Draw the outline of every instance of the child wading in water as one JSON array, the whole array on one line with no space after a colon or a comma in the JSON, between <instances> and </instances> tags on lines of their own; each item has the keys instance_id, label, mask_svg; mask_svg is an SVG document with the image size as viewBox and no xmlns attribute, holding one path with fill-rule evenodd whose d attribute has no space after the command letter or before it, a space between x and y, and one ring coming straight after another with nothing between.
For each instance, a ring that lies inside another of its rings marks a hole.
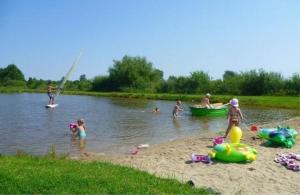
<instances>
[{"instance_id":1,"label":"child wading in water","mask_svg":"<svg viewBox=\"0 0 300 195\"><path fill-rule=\"evenodd\" d=\"M76 134L81 138L87 137L86 136L86 128L85 124L84 119L80 119L78 120L77 121L77 125L70 125L70 129L72 133Z\"/></svg>"},{"instance_id":2,"label":"child wading in water","mask_svg":"<svg viewBox=\"0 0 300 195\"><path fill-rule=\"evenodd\" d=\"M238 99L234 99L236 98L232 99L231 98L230 103L229 101L230 106L227 117L228 119L228 127L225 134L224 138L226 138L229 132L233 125L238 126L239 126L240 120L243 120L243 116L241 111L239 107L239 104Z\"/></svg>"},{"instance_id":3,"label":"child wading in water","mask_svg":"<svg viewBox=\"0 0 300 195\"><path fill-rule=\"evenodd\" d=\"M155 108L155 110L154 108L152 112L157 113L161 112L160 111L158 107Z\"/></svg>"},{"instance_id":4,"label":"child wading in water","mask_svg":"<svg viewBox=\"0 0 300 195\"><path fill-rule=\"evenodd\" d=\"M176 103L176 104L173 109L172 114L173 114L173 118L177 118L179 114L180 111L183 111L183 108L181 106L181 101L178 100Z\"/></svg>"}]
</instances>

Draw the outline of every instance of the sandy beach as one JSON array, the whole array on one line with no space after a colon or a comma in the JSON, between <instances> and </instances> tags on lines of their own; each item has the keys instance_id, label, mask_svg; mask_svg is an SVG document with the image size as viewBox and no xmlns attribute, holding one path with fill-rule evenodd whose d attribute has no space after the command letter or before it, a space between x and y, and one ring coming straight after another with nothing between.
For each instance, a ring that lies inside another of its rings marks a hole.
<instances>
[{"instance_id":1,"label":"sandy beach","mask_svg":"<svg viewBox=\"0 0 300 195\"><path fill-rule=\"evenodd\" d=\"M245 143L255 148L258 153L256 161L249 163L227 163L219 162L214 160L213 164L205 164L201 162L197 163L191 163L191 153L206 154L212 150L212 138L217 136L214 132L195 137L180 139L161 144L151 146L148 148L140 149L136 155L114 155L104 154L86 153L79 158L82 160L93 160L108 161L117 164L133 167L137 169L146 171L157 176L168 178L174 178L182 182L186 182L192 180L197 187L208 187L223 194L300 194L300 172L295 172L287 169L283 166L273 161L278 154L289 152L300 153L299 135L294 146L290 149L278 147L267 147L261 144L266 140L250 138L255 134L243 127L243 137L241 143ZM296 117L285 121L270 124L258 125L258 127L276 127L277 125L294 127L299 133L300 127L300 117Z\"/></svg>"}]
</instances>

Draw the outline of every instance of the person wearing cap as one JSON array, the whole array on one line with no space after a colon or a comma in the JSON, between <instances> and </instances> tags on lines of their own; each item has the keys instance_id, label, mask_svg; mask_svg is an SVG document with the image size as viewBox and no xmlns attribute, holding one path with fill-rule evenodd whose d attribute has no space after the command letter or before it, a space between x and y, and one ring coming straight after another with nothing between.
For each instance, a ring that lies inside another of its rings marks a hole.
<instances>
[{"instance_id":1,"label":"person wearing cap","mask_svg":"<svg viewBox=\"0 0 300 195\"><path fill-rule=\"evenodd\" d=\"M209 93L207 93L204 98L202 98L201 102L201 106L205 108L212 108L212 104L211 106L210 101L209 99L211 96L211 94Z\"/></svg>"},{"instance_id":2,"label":"person wearing cap","mask_svg":"<svg viewBox=\"0 0 300 195\"><path fill-rule=\"evenodd\" d=\"M229 103L230 106L227 117L228 119L228 127L224 136L224 138L226 138L230 130L233 125L238 126L239 126L240 119L241 120L243 120L243 116L241 111L239 107L239 103L238 99L234 98L235 99L231 99Z\"/></svg>"}]
</instances>

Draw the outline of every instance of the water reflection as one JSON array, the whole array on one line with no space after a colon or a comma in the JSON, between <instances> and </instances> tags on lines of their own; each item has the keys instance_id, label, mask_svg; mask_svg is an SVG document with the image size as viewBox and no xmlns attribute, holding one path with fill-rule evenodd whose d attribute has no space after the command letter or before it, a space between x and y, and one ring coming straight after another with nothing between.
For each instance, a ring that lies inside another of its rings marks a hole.
<instances>
[{"instance_id":1,"label":"water reflection","mask_svg":"<svg viewBox=\"0 0 300 195\"><path fill-rule=\"evenodd\" d=\"M86 139L84 138L80 138L76 135L72 135L74 134L70 135L71 139L71 146L74 150L74 153L84 154L86 151Z\"/></svg>"},{"instance_id":2,"label":"water reflection","mask_svg":"<svg viewBox=\"0 0 300 195\"><path fill-rule=\"evenodd\" d=\"M121 107L132 109L133 108L149 108L148 105L149 103L150 102L145 99L141 99L127 98L121 98L111 97L113 98L108 98L110 99L110 103L116 106Z\"/></svg>"},{"instance_id":3,"label":"water reflection","mask_svg":"<svg viewBox=\"0 0 300 195\"><path fill-rule=\"evenodd\" d=\"M200 123L200 129L210 129L209 126L209 118L205 117L203 117Z\"/></svg>"},{"instance_id":4,"label":"water reflection","mask_svg":"<svg viewBox=\"0 0 300 195\"><path fill-rule=\"evenodd\" d=\"M175 128L180 129L181 125L180 126L180 122L178 118L173 118L172 120Z\"/></svg>"}]
</instances>

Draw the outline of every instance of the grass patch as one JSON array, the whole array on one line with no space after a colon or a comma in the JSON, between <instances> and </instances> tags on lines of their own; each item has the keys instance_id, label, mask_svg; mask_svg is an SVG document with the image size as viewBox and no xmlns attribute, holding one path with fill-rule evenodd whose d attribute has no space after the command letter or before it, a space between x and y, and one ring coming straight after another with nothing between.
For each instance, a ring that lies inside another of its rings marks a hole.
<instances>
[{"instance_id":1,"label":"grass patch","mask_svg":"<svg viewBox=\"0 0 300 195\"><path fill-rule=\"evenodd\" d=\"M91 162L75 161L62 158L53 158L53 156L38 157L27 155L22 152L22 155L14 156L0 156L0 194L55 194L59 193L76 194L93 194L97 193L106 194L219 194L203 188L194 188L187 184L183 184L173 179L164 179L156 177L145 172L136 170L128 167L119 166L101 162Z\"/></svg>"}]
</instances>

